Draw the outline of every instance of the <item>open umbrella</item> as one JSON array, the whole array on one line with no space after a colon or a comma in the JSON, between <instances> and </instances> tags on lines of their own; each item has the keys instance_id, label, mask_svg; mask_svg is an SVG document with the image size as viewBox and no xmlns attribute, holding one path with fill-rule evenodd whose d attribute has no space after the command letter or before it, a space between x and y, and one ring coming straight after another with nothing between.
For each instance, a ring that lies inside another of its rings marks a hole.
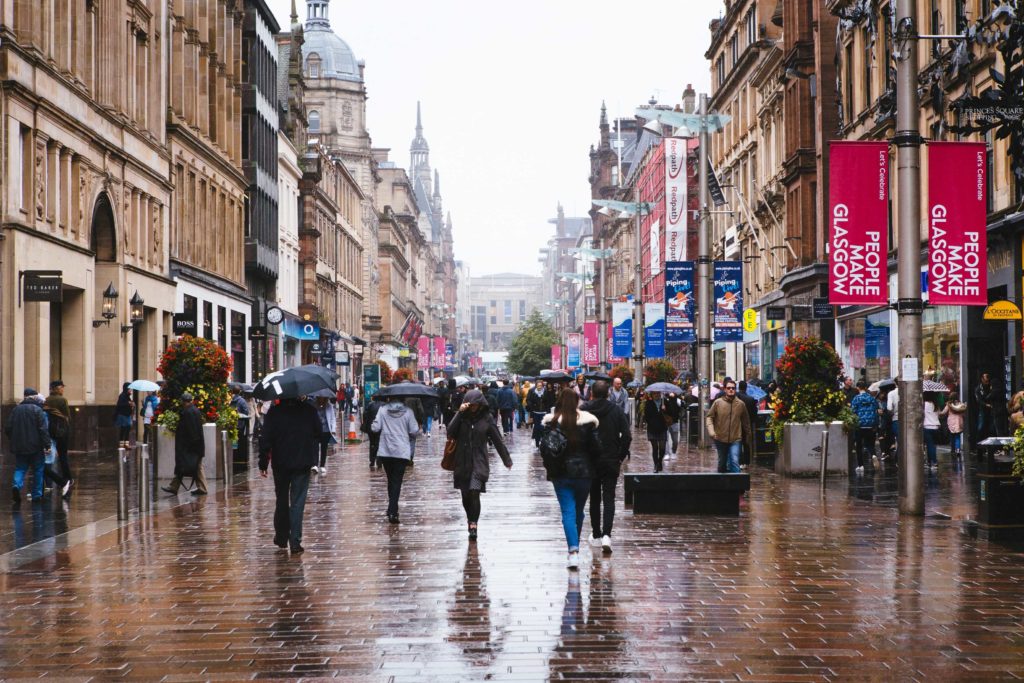
<instances>
[{"instance_id":1,"label":"open umbrella","mask_svg":"<svg viewBox=\"0 0 1024 683\"><path fill-rule=\"evenodd\" d=\"M251 394L254 390L254 385L246 383L232 381L228 383L228 387L232 389L237 388L243 393L247 394Z\"/></svg>"},{"instance_id":2,"label":"open umbrella","mask_svg":"<svg viewBox=\"0 0 1024 683\"><path fill-rule=\"evenodd\" d=\"M440 384L447 381L445 377L438 377L434 379L432 383L435 385Z\"/></svg>"},{"instance_id":3,"label":"open umbrella","mask_svg":"<svg viewBox=\"0 0 1024 683\"><path fill-rule=\"evenodd\" d=\"M328 388L324 388L313 392L306 396L314 397L335 398L337 394L337 391Z\"/></svg>"},{"instance_id":4,"label":"open umbrella","mask_svg":"<svg viewBox=\"0 0 1024 683\"><path fill-rule=\"evenodd\" d=\"M465 376L457 376L454 378L456 382L456 387L470 386L480 383L476 378Z\"/></svg>"},{"instance_id":5,"label":"open umbrella","mask_svg":"<svg viewBox=\"0 0 1024 683\"><path fill-rule=\"evenodd\" d=\"M748 383L746 393L752 398L756 401L759 401L767 396L767 392L755 385Z\"/></svg>"},{"instance_id":6,"label":"open umbrella","mask_svg":"<svg viewBox=\"0 0 1024 683\"><path fill-rule=\"evenodd\" d=\"M149 380L141 379L137 379L130 383L128 387L129 389L137 391L150 392L157 391L161 388L157 383Z\"/></svg>"},{"instance_id":7,"label":"open umbrella","mask_svg":"<svg viewBox=\"0 0 1024 683\"><path fill-rule=\"evenodd\" d=\"M645 387L645 391L649 393L671 393L682 394L683 390L676 385L666 382L657 382Z\"/></svg>"},{"instance_id":8,"label":"open umbrella","mask_svg":"<svg viewBox=\"0 0 1024 683\"><path fill-rule=\"evenodd\" d=\"M604 373L598 372L593 372L584 374L585 379L599 381L612 382L613 378L608 375Z\"/></svg>"},{"instance_id":9,"label":"open umbrella","mask_svg":"<svg viewBox=\"0 0 1024 683\"><path fill-rule=\"evenodd\" d=\"M547 382L568 382L573 381L574 378L570 375L564 372L558 371L542 373L537 379Z\"/></svg>"},{"instance_id":10,"label":"open umbrella","mask_svg":"<svg viewBox=\"0 0 1024 683\"><path fill-rule=\"evenodd\" d=\"M626 386L629 388L638 388L642 386L642 382L638 380L634 380L629 382Z\"/></svg>"},{"instance_id":11,"label":"open umbrella","mask_svg":"<svg viewBox=\"0 0 1024 683\"><path fill-rule=\"evenodd\" d=\"M404 398L438 398L438 393L436 389L421 384L410 382L404 382L387 386L379 390L375 396L380 399L399 397Z\"/></svg>"},{"instance_id":12,"label":"open umbrella","mask_svg":"<svg viewBox=\"0 0 1024 683\"><path fill-rule=\"evenodd\" d=\"M299 397L309 395L319 390L326 389L336 392L338 375L325 367L317 365L304 365L287 369L267 375L254 387L253 394L255 398L263 400L270 400Z\"/></svg>"},{"instance_id":13,"label":"open umbrella","mask_svg":"<svg viewBox=\"0 0 1024 683\"><path fill-rule=\"evenodd\" d=\"M928 392L949 393L950 389L944 384L930 380L924 380L922 390L924 392Z\"/></svg>"},{"instance_id":14,"label":"open umbrella","mask_svg":"<svg viewBox=\"0 0 1024 683\"><path fill-rule=\"evenodd\" d=\"M876 392L889 389L896 387L895 379L891 378L887 378L875 382L870 385L868 389L872 392Z\"/></svg>"}]
</instances>

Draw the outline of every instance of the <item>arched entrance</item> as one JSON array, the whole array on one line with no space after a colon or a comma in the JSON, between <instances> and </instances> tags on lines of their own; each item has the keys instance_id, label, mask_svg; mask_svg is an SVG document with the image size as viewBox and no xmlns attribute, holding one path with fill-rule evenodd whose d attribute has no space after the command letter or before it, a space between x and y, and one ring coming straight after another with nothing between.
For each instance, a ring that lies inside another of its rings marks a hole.
<instances>
[{"instance_id":1,"label":"arched entrance","mask_svg":"<svg viewBox=\"0 0 1024 683\"><path fill-rule=\"evenodd\" d=\"M126 308L119 263L116 222L112 204L107 193L101 192L95 201L90 228L90 246L94 254L95 266L93 317L98 320L102 305L102 293L110 282L120 292L116 306L117 316L106 325L95 326L93 344L93 359L95 400L98 408L96 430L98 442L94 447L107 448L116 443L116 430L113 426L113 410L125 373L132 371L123 362L121 326Z\"/></svg>"},{"instance_id":2,"label":"arched entrance","mask_svg":"<svg viewBox=\"0 0 1024 683\"><path fill-rule=\"evenodd\" d=\"M106 263L117 263L117 242L115 221L111 203L106 193L101 193L97 199L92 217L91 232L91 247L95 254L96 261Z\"/></svg>"}]
</instances>

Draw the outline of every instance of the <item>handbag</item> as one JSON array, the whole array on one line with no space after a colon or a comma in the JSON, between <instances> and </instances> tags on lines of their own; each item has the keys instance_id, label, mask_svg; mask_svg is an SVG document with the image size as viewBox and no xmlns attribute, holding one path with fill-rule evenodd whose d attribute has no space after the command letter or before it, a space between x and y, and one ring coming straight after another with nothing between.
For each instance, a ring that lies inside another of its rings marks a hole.
<instances>
[{"instance_id":1,"label":"handbag","mask_svg":"<svg viewBox=\"0 0 1024 683\"><path fill-rule=\"evenodd\" d=\"M449 471L455 471L455 457L457 445L457 440L453 437L449 437L446 442L443 455L441 462L442 469Z\"/></svg>"}]
</instances>

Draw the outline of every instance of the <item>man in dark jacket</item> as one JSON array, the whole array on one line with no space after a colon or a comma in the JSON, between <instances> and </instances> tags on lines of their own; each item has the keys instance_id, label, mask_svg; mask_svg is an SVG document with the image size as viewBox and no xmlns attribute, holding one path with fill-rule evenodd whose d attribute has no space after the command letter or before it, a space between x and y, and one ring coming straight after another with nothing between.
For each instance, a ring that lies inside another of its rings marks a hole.
<instances>
[{"instance_id":1,"label":"man in dark jacket","mask_svg":"<svg viewBox=\"0 0 1024 683\"><path fill-rule=\"evenodd\" d=\"M304 511L311 469L317 462L321 430L321 422L315 408L308 403L297 399L284 399L269 411L260 437L258 467L262 478L267 478L268 464L272 464L276 499L274 522L274 544L281 548L290 547L293 554L301 553L305 549L301 546Z\"/></svg>"},{"instance_id":2,"label":"man in dark jacket","mask_svg":"<svg viewBox=\"0 0 1024 683\"><path fill-rule=\"evenodd\" d=\"M379 433L373 432L370 428L378 413L383 404L374 397L376 396L371 396L363 412L360 429L364 433L368 435L369 443L369 465L372 470L377 464L377 457L379 448L380 438Z\"/></svg>"},{"instance_id":3,"label":"man in dark jacket","mask_svg":"<svg viewBox=\"0 0 1024 683\"><path fill-rule=\"evenodd\" d=\"M499 418L498 401L497 397L498 393L498 387L496 382L492 381L487 385L486 389L482 388L484 395L484 397L492 416L496 423L498 422Z\"/></svg>"},{"instance_id":4,"label":"man in dark jacket","mask_svg":"<svg viewBox=\"0 0 1024 683\"><path fill-rule=\"evenodd\" d=\"M757 426L758 412L758 404L756 400L746 392L748 386L746 381L740 380L738 384L737 399L742 401L747 411L750 420L751 428L750 437L744 443L744 449L747 454L744 462L748 463L752 461L756 451L755 442L755 434Z\"/></svg>"},{"instance_id":5,"label":"man in dark jacket","mask_svg":"<svg viewBox=\"0 0 1024 683\"><path fill-rule=\"evenodd\" d=\"M551 391L545 387L545 383L543 379L538 378L535 384L527 394L526 401L526 410L530 414L533 421L533 432L532 437L536 445L539 445L539 441L542 431L542 420L544 416L548 411L547 405L547 394Z\"/></svg>"},{"instance_id":6,"label":"man in dark jacket","mask_svg":"<svg viewBox=\"0 0 1024 683\"><path fill-rule=\"evenodd\" d=\"M513 418L516 408L516 399L515 394L509 382L506 382L502 388L498 390L496 399L498 411L500 412L503 434L507 436L512 434L513 422Z\"/></svg>"},{"instance_id":7,"label":"man in dark jacket","mask_svg":"<svg viewBox=\"0 0 1024 683\"><path fill-rule=\"evenodd\" d=\"M42 407L35 399L38 392L33 388L24 388L24 400L13 409L8 419L5 429L16 462L12 485L12 496L14 507L20 506L21 498L21 491L25 484L26 474L30 467L33 471L33 488L31 500L42 501L44 484L45 454L51 447L51 439L47 425L47 419Z\"/></svg>"},{"instance_id":8,"label":"man in dark jacket","mask_svg":"<svg viewBox=\"0 0 1024 683\"><path fill-rule=\"evenodd\" d=\"M192 393L184 392L181 397L183 405L175 435L175 475L167 487L161 487L164 492L176 495L184 477L194 477L196 488L191 495L208 495L208 486L203 467L203 460L205 449L202 414L194 404Z\"/></svg>"},{"instance_id":9,"label":"man in dark jacket","mask_svg":"<svg viewBox=\"0 0 1024 683\"><path fill-rule=\"evenodd\" d=\"M616 404L608 400L609 386L605 381L597 381L590 388L592 400L582 405L581 409L594 415L600 421L597 430L601 453L597 465L597 471L591 485L590 512L593 534L592 543L600 542L604 553L611 554L611 536L615 510L615 495L622 461L630 454L631 436L629 422L624 413ZM602 517L602 503L604 508Z\"/></svg>"}]
</instances>

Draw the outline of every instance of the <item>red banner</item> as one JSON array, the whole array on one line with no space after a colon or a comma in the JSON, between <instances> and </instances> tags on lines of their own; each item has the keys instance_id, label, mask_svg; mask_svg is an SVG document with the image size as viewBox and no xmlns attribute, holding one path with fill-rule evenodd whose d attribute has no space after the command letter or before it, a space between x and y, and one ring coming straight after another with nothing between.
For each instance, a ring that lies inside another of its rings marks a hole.
<instances>
[{"instance_id":1,"label":"red banner","mask_svg":"<svg viewBox=\"0 0 1024 683\"><path fill-rule=\"evenodd\" d=\"M889 155L887 142L833 141L830 145L830 194L829 303L835 305L875 305L888 303L888 209Z\"/></svg>"},{"instance_id":2,"label":"red banner","mask_svg":"<svg viewBox=\"0 0 1024 683\"><path fill-rule=\"evenodd\" d=\"M987 283L986 192L986 145L982 142L931 142L927 144L929 173L929 256L928 295L930 304L963 305L988 305Z\"/></svg>"},{"instance_id":3,"label":"red banner","mask_svg":"<svg viewBox=\"0 0 1024 683\"><path fill-rule=\"evenodd\" d=\"M431 367L436 368L443 368L445 364L446 338L438 336L433 339L433 351L431 359Z\"/></svg>"},{"instance_id":4,"label":"red banner","mask_svg":"<svg viewBox=\"0 0 1024 683\"><path fill-rule=\"evenodd\" d=\"M420 336L417 345L417 364L420 369L425 369L429 367L430 355L430 341L428 337L424 336Z\"/></svg>"},{"instance_id":5,"label":"red banner","mask_svg":"<svg viewBox=\"0 0 1024 683\"><path fill-rule=\"evenodd\" d=\"M595 322L584 322L584 337L583 360L584 365L597 365L599 362L599 323Z\"/></svg>"},{"instance_id":6,"label":"red banner","mask_svg":"<svg viewBox=\"0 0 1024 683\"><path fill-rule=\"evenodd\" d=\"M551 345L551 370L561 370L561 351L562 347L559 345Z\"/></svg>"}]
</instances>

